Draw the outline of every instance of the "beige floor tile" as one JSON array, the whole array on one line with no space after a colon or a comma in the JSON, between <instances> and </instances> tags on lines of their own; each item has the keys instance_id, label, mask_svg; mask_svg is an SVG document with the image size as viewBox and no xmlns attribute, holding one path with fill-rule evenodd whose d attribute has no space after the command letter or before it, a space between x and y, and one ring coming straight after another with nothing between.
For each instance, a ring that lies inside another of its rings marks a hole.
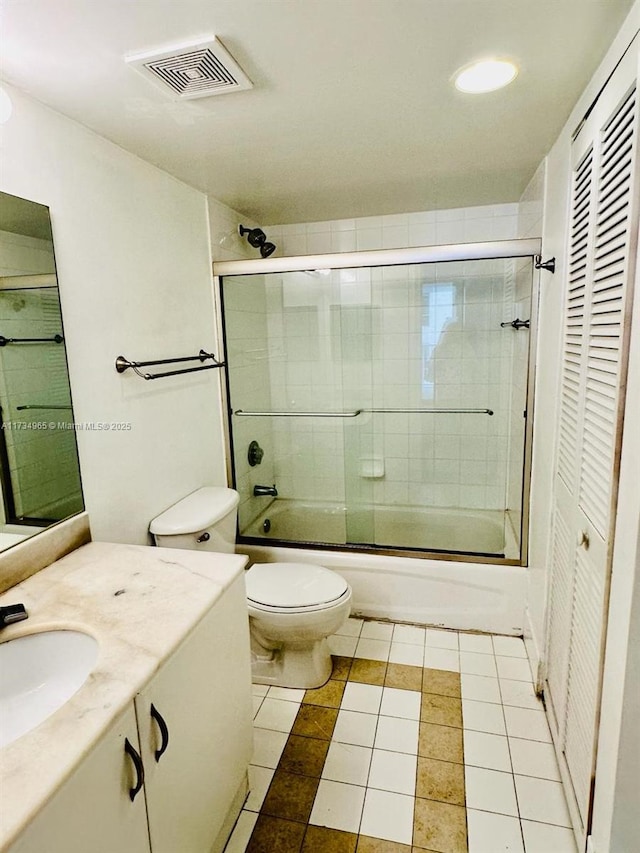
<instances>
[{"instance_id":1,"label":"beige floor tile","mask_svg":"<svg viewBox=\"0 0 640 853\"><path fill-rule=\"evenodd\" d=\"M345 688L345 681L330 679L326 684L319 688L306 690L303 703L326 707L339 708Z\"/></svg>"},{"instance_id":2,"label":"beige floor tile","mask_svg":"<svg viewBox=\"0 0 640 853\"><path fill-rule=\"evenodd\" d=\"M389 841L368 836L360 835L358 840L357 853L411 853L411 847L402 843Z\"/></svg>"},{"instance_id":3,"label":"beige floor tile","mask_svg":"<svg viewBox=\"0 0 640 853\"><path fill-rule=\"evenodd\" d=\"M418 755L431 758L463 764L463 733L462 729L450 726L444 726L426 722L421 722L420 727Z\"/></svg>"},{"instance_id":4,"label":"beige floor tile","mask_svg":"<svg viewBox=\"0 0 640 853\"><path fill-rule=\"evenodd\" d=\"M293 821L299 821L306 823L309 819L319 783L319 779L285 772L277 769L261 809L261 814Z\"/></svg>"},{"instance_id":5,"label":"beige floor tile","mask_svg":"<svg viewBox=\"0 0 640 853\"><path fill-rule=\"evenodd\" d=\"M332 737L338 714L338 709L303 704L300 707L292 728L291 734L328 740Z\"/></svg>"},{"instance_id":6,"label":"beige floor tile","mask_svg":"<svg viewBox=\"0 0 640 853\"><path fill-rule=\"evenodd\" d=\"M280 760L279 769L291 773L314 777L321 777L330 741L322 739L290 735Z\"/></svg>"},{"instance_id":7,"label":"beige floor tile","mask_svg":"<svg viewBox=\"0 0 640 853\"><path fill-rule=\"evenodd\" d=\"M384 685L388 687L404 689L416 691L420 691L422 686L423 671L422 667L393 663L388 663L387 668Z\"/></svg>"},{"instance_id":8,"label":"beige floor tile","mask_svg":"<svg viewBox=\"0 0 640 853\"><path fill-rule=\"evenodd\" d=\"M424 799L416 799L413 842L414 847L438 853L468 853L465 807Z\"/></svg>"},{"instance_id":9,"label":"beige floor tile","mask_svg":"<svg viewBox=\"0 0 640 853\"><path fill-rule=\"evenodd\" d=\"M418 758L416 796L428 799L464 806L465 802L464 773L464 768L462 764L427 758Z\"/></svg>"},{"instance_id":10,"label":"beige floor tile","mask_svg":"<svg viewBox=\"0 0 640 853\"><path fill-rule=\"evenodd\" d=\"M305 824L261 814L258 818L245 853L272 853L276 850L288 853L297 853L301 850L305 829Z\"/></svg>"},{"instance_id":11,"label":"beige floor tile","mask_svg":"<svg viewBox=\"0 0 640 853\"><path fill-rule=\"evenodd\" d=\"M440 725L451 726L462 728L462 707L461 700L454 697L443 696L427 693L422 693L421 716L421 721L434 723Z\"/></svg>"},{"instance_id":12,"label":"beige floor tile","mask_svg":"<svg viewBox=\"0 0 640 853\"><path fill-rule=\"evenodd\" d=\"M460 674L456 672L450 672L436 669L424 668L423 672L422 689L423 692L461 698L461 681Z\"/></svg>"},{"instance_id":13,"label":"beige floor tile","mask_svg":"<svg viewBox=\"0 0 640 853\"><path fill-rule=\"evenodd\" d=\"M331 676L331 680L336 680L343 681L347 680L353 659L354 658L335 655L333 655L333 670Z\"/></svg>"},{"instance_id":14,"label":"beige floor tile","mask_svg":"<svg viewBox=\"0 0 640 853\"><path fill-rule=\"evenodd\" d=\"M355 853L358 836L354 833L350 833L339 830L313 825L308 825L305 835L301 853Z\"/></svg>"},{"instance_id":15,"label":"beige floor tile","mask_svg":"<svg viewBox=\"0 0 640 853\"><path fill-rule=\"evenodd\" d=\"M387 668L387 663L383 661L379 661L359 658L355 658L352 663L348 677L348 681L352 681L380 686L384 685Z\"/></svg>"}]
</instances>

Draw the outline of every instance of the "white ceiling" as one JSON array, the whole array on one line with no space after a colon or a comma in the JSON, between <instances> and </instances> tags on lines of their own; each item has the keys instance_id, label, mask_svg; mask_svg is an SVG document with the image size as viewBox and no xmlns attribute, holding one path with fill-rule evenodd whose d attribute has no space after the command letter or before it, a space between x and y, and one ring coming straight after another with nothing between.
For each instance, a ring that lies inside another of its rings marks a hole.
<instances>
[{"instance_id":1,"label":"white ceiling","mask_svg":"<svg viewBox=\"0 0 640 853\"><path fill-rule=\"evenodd\" d=\"M550 147L631 6L632 0L263 0L0 0L2 30L0 74L10 83L157 166L265 225L515 201ZM217 35L253 81L253 90L176 103L124 63L127 54L207 35ZM517 80L505 90L480 96L458 94L449 81L455 70L473 59L495 54L516 59L521 69Z\"/></svg>"}]
</instances>

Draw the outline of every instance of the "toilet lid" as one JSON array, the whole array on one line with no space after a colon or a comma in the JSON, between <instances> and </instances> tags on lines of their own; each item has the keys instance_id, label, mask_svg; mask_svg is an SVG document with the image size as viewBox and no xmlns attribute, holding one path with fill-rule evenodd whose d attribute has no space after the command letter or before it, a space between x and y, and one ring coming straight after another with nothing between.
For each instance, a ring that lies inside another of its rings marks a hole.
<instances>
[{"instance_id":1,"label":"toilet lid","mask_svg":"<svg viewBox=\"0 0 640 853\"><path fill-rule=\"evenodd\" d=\"M260 605L283 608L297 608L329 603L341 597L348 590L348 585L344 579L333 571L317 565L293 563L254 564L245 575L248 599Z\"/></svg>"}]
</instances>

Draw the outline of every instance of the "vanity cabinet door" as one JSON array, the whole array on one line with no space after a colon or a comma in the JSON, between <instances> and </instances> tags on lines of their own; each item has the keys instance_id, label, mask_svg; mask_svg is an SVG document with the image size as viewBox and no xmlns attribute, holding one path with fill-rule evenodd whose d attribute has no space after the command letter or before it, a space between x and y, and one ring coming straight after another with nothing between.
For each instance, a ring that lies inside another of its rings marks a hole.
<instances>
[{"instance_id":1,"label":"vanity cabinet door","mask_svg":"<svg viewBox=\"0 0 640 853\"><path fill-rule=\"evenodd\" d=\"M125 751L125 740L140 754L134 709L132 703L109 729L92 751L87 755L9 849L7 853L94 853L150 853L144 793L142 787L132 800L129 792L135 788L139 780L134 764ZM72 732L62 732L61 736L74 737ZM34 773L37 773L37 758L34 758Z\"/></svg>"},{"instance_id":2,"label":"vanity cabinet door","mask_svg":"<svg viewBox=\"0 0 640 853\"><path fill-rule=\"evenodd\" d=\"M145 783L152 853L206 853L223 848L220 833L232 830L226 823L234 798L243 785L251 753L252 737L249 636L244 577L240 576L223 594L135 701L145 772Z\"/></svg>"}]
</instances>

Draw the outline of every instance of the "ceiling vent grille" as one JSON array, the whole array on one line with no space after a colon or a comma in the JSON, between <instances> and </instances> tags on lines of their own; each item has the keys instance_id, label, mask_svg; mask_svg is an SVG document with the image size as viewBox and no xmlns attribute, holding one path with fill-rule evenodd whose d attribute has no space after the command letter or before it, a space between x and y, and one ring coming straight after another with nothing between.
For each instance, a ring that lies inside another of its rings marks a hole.
<instances>
[{"instance_id":1,"label":"ceiling vent grille","mask_svg":"<svg viewBox=\"0 0 640 853\"><path fill-rule=\"evenodd\" d=\"M252 88L253 84L217 38L210 38L128 56L126 62L149 80L159 86L166 92L181 100L201 98L224 93Z\"/></svg>"}]
</instances>

